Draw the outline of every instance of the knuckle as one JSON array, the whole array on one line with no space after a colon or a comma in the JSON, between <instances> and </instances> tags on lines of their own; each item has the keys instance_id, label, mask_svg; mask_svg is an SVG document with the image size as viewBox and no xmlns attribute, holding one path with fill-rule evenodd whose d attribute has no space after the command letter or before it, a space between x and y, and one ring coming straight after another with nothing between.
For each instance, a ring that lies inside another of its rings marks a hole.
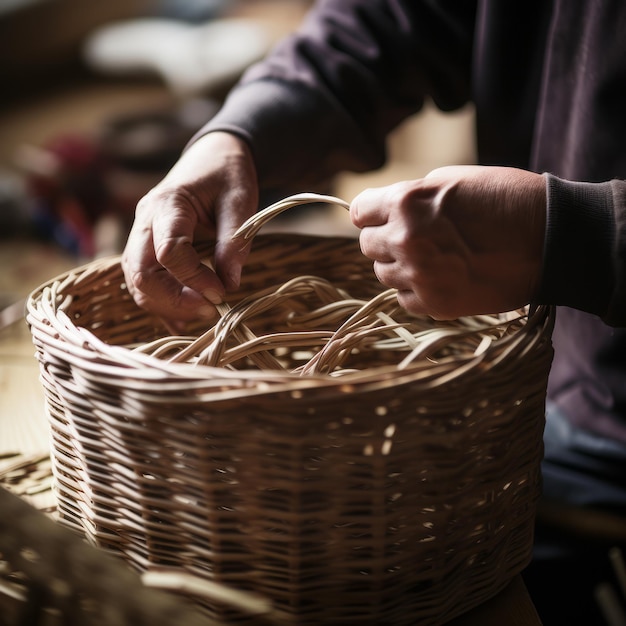
<instances>
[{"instance_id":1,"label":"knuckle","mask_svg":"<svg viewBox=\"0 0 626 626\"><path fill-rule=\"evenodd\" d=\"M178 247L181 243L180 241L174 238L163 238L155 245L155 258L159 264L165 267L169 267L177 260L177 251Z\"/></svg>"},{"instance_id":2,"label":"knuckle","mask_svg":"<svg viewBox=\"0 0 626 626\"><path fill-rule=\"evenodd\" d=\"M133 298L137 306L143 309L149 309L151 304L151 299L146 296L143 292L137 291L133 293Z\"/></svg>"},{"instance_id":3,"label":"knuckle","mask_svg":"<svg viewBox=\"0 0 626 626\"><path fill-rule=\"evenodd\" d=\"M151 308L152 303L152 299L149 295L149 280L144 272L134 272L126 277L126 289L138 307L147 310Z\"/></svg>"},{"instance_id":4,"label":"knuckle","mask_svg":"<svg viewBox=\"0 0 626 626\"><path fill-rule=\"evenodd\" d=\"M153 212L153 207L160 202L162 202L164 195L159 189L153 188L138 200L135 211L137 216Z\"/></svg>"}]
</instances>

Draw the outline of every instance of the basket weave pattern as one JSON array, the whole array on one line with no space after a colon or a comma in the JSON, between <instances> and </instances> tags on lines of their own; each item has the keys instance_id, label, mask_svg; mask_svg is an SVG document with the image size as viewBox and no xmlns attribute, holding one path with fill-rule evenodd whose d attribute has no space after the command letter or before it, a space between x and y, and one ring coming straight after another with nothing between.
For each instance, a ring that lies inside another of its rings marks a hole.
<instances>
[{"instance_id":1,"label":"basket weave pattern","mask_svg":"<svg viewBox=\"0 0 626 626\"><path fill-rule=\"evenodd\" d=\"M454 330L459 340L435 341L428 351L398 366L408 353L382 349L373 338L369 349L346 349L339 376L318 366L303 373L303 354L321 351L310 343L265 352L282 367L270 369L249 356L237 359L235 335L256 338L279 331L284 320L305 310L290 299L223 331L224 343L216 348L215 332L198 325L191 336L168 343L159 321L137 307L125 288L118 258L96 261L59 277L30 294L27 317L38 355L52 436L54 473L61 521L85 534L91 542L122 555L137 571L169 566L271 599L283 624L441 624L499 592L530 560L536 500L539 494L546 381L552 357L552 310L541 306L529 316L508 316L488 331L477 330L486 320L443 323L415 319L425 328ZM382 290L355 240L329 237L258 235L238 290L229 303L231 310L270 287L304 276L317 276L358 300L374 299ZM239 620L206 602L203 609L223 620ZM410 329L411 319L396 311L399 323ZM206 332L214 340L207 353Z\"/></svg>"}]
</instances>

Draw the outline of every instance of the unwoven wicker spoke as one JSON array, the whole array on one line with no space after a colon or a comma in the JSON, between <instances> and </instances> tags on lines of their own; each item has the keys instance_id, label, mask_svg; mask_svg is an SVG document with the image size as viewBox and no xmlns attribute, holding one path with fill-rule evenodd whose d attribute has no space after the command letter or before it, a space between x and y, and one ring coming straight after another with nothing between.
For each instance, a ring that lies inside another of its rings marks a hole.
<instances>
[{"instance_id":1,"label":"unwoven wicker spoke","mask_svg":"<svg viewBox=\"0 0 626 626\"><path fill-rule=\"evenodd\" d=\"M349 298L328 303L322 306L308 311L290 312L287 318L287 323L295 328L314 328L332 321L341 321L345 320L347 316L357 310L363 305L364 301L359 299Z\"/></svg>"},{"instance_id":2,"label":"unwoven wicker spoke","mask_svg":"<svg viewBox=\"0 0 626 626\"><path fill-rule=\"evenodd\" d=\"M441 349L445 344L449 344L452 339L457 339L467 334L466 331L458 329L436 329L423 334L422 338L418 345L398 365L399 369L403 369L419 358L434 353L437 349Z\"/></svg>"},{"instance_id":3,"label":"unwoven wicker spoke","mask_svg":"<svg viewBox=\"0 0 626 626\"><path fill-rule=\"evenodd\" d=\"M181 362L197 356L196 362L209 365L223 366L226 362L223 357L227 340L232 339L235 329L248 319L265 313L277 306L298 297L314 294L327 303L330 298L344 297L345 294L326 281L314 276L299 276L279 287L272 287L259 291L252 297L246 298L225 312L216 325L182 350L172 358L172 362ZM265 340L257 341L257 336L251 335L246 341L240 341L240 346L254 347L250 354L258 352L260 345L265 344L267 349L279 348L278 335L270 341ZM310 345L310 339L300 332L297 336L307 345ZM288 340L288 345L293 345L296 337L281 335ZM294 315L298 316L298 307L294 306Z\"/></svg>"},{"instance_id":4,"label":"unwoven wicker spoke","mask_svg":"<svg viewBox=\"0 0 626 626\"><path fill-rule=\"evenodd\" d=\"M281 350L287 351L291 348L320 347L326 344L332 333L331 331L308 331L297 333L298 332L275 333L260 336L241 344L225 350L222 354L219 362L212 365L220 367L226 367L237 361L245 359L255 352L267 350L276 351L278 356ZM202 352L194 362L197 365L211 365L206 356Z\"/></svg>"},{"instance_id":5,"label":"unwoven wicker spoke","mask_svg":"<svg viewBox=\"0 0 626 626\"><path fill-rule=\"evenodd\" d=\"M393 328L396 337L386 340L389 342L386 344L390 349L394 343L391 342L395 341L397 345L402 346L402 348L412 348L416 346L416 341L415 334L410 332L408 329L408 324L400 324L396 323L390 313L379 311L376 316L389 328Z\"/></svg>"},{"instance_id":6,"label":"unwoven wicker spoke","mask_svg":"<svg viewBox=\"0 0 626 626\"><path fill-rule=\"evenodd\" d=\"M324 355L333 353L333 360L337 366L337 355L346 351L340 345L335 348L333 344L339 341L343 346L343 334L350 334L353 346L358 342L357 328L363 328L372 324L380 325L383 321L378 316L377 307L383 306L396 296L390 292L370 302L361 302L355 313L349 318L353 323L350 327L343 323L340 327L340 332L336 331L325 343L319 344L322 350L313 356L313 364L304 368L304 372L315 371L331 371L335 369L324 362ZM291 281L280 288L242 302L231 310L228 315L238 316L237 321L264 313L280 302L290 300L293 295L302 295L320 283L320 281L309 282L303 278ZM226 362L223 358L225 341L230 335L230 327L219 328L227 319L227 315L216 325L215 339L200 356L200 362L223 367ZM312 345L306 331L288 335L277 335L265 344L269 350L287 346L279 343L280 339L289 337L288 343L292 346L299 337L304 345ZM386 316L387 330L391 331L401 327ZM261 342L251 340L248 345L259 349ZM327 323L331 320L319 317L317 321ZM295 294L289 293L291 288Z\"/></svg>"},{"instance_id":7,"label":"unwoven wicker spoke","mask_svg":"<svg viewBox=\"0 0 626 626\"><path fill-rule=\"evenodd\" d=\"M453 328L432 329L422 333L418 344L398 365L398 369L403 369L418 359L427 358L438 350L450 345L457 354L465 352L477 355L486 350L493 341L502 342L506 337L506 331L518 319L504 322L492 316L491 324L467 330L463 325ZM475 347L467 346L463 350L463 340L467 340Z\"/></svg>"},{"instance_id":8,"label":"unwoven wicker spoke","mask_svg":"<svg viewBox=\"0 0 626 626\"><path fill-rule=\"evenodd\" d=\"M282 369L280 363L269 354L265 352L261 353L256 353L251 355L251 359L260 369ZM232 329L233 337L240 342L244 342L255 338L254 334L245 324L240 324ZM227 302L223 301L215 306L221 319L229 315L231 308ZM171 359L175 362L179 360L184 360L190 351L190 348L185 348L178 356ZM208 266L212 268L212 264L208 262ZM193 349L195 349L195 344L192 343ZM202 342L202 337L198 339Z\"/></svg>"},{"instance_id":9,"label":"unwoven wicker spoke","mask_svg":"<svg viewBox=\"0 0 626 626\"><path fill-rule=\"evenodd\" d=\"M395 290L387 290L367 301L344 322L335 332L335 336L340 336L344 333L349 332L355 327L365 325L371 322L373 317L380 321L377 315L380 309L391 302L395 302L396 298L396 294Z\"/></svg>"},{"instance_id":10,"label":"unwoven wicker spoke","mask_svg":"<svg viewBox=\"0 0 626 626\"><path fill-rule=\"evenodd\" d=\"M383 332L395 332L402 324L393 324L381 325L379 320L375 319L366 324L364 319L360 323L349 327L343 325L340 332L335 332L318 353L314 355L306 365L300 369L302 374L310 374L322 372L328 373L339 366L340 360L337 356L341 353L346 358L349 354L348 349L365 349L368 344L375 347L376 343L365 339L374 333L378 335Z\"/></svg>"},{"instance_id":11,"label":"unwoven wicker spoke","mask_svg":"<svg viewBox=\"0 0 626 626\"><path fill-rule=\"evenodd\" d=\"M331 369L325 362L326 356L330 354L337 355L337 348L336 344L341 342L344 336L351 335L353 338L359 336L355 334L359 328L365 328L373 323L379 323L380 321L376 316L377 310L381 305L389 301L391 296L396 297L390 289L380 294L364 304L343 323L339 327L328 342L320 352L312 357L311 362L302 368L302 372L306 373L318 371L328 371Z\"/></svg>"},{"instance_id":12,"label":"unwoven wicker spoke","mask_svg":"<svg viewBox=\"0 0 626 626\"><path fill-rule=\"evenodd\" d=\"M210 332L211 341L203 351L201 357L203 362L210 365L217 365L221 363L221 358L226 347L226 343L235 333L237 328L248 318L265 313L286 300L290 299L293 294L289 292L291 288L298 294L309 293L314 290L311 282L300 279L295 279L279 289L272 287L243 300L225 313ZM253 335L247 339L253 341L257 338ZM277 360L278 369L283 369Z\"/></svg>"},{"instance_id":13,"label":"unwoven wicker spoke","mask_svg":"<svg viewBox=\"0 0 626 626\"><path fill-rule=\"evenodd\" d=\"M355 348L363 348L367 346L365 339L370 335L375 333L379 334L381 330L380 326L359 328L351 332L347 332L343 333L339 336L335 336L325 344L321 351L314 355L305 365L298 369L301 375L306 375L323 373L327 374L340 368L345 360L349 357ZM382 330L394 330L394 328L383 327Z\"/></svg>"},{"instance_id":14,"label":"unwoven wicker spoke","mask_svg":"<svg viewBox=\"0 0 626 626\"><path fill-rule=\"evenodd\" d=\"M281 364L270 354L266 352L254 353L250 355L251 360L259 367L263 369L282 369ZM243 324L236 324L232 329L232 336L239 341L247 341L255 338L254 334L248 327ZM227 317L231 310L225 302L217 306L219 312L222 320Z\"/></svg>"},{"instance_id":15,"label":"unwoven wicker spoke","mask_svg":"<svg viewBox=\"0 0 626 626\"><path fill-rule=\"evenodd\" d=\"M160 359L167 359L174 355L179 354L181 350L189 347L197 338L194 336L167 336L160 337L153 341L135 346L126 346L136 352L147 354Z\"/></svg>"},{"instance_id":16,"label":"unwoven wicker spoke","mask_svg":"<svg viewBox=\"0 0 626 626\"><path fill-rule=\"evenodd\" d=\"M252 297L246 298L232 307L222 309L220 319L215 325L192 342L171 358L171 362L183 362L196 357L200 352L200 361L207 364L215 364L219 363L224 350L226 340L234 336L242 344L255 341L256 337L243 323L246 319L264 312L270 309L294 294L290 291L300 294L314 291L319 294L331 292L337 295L337 291L329 283L316 277L307 277L303 276L295 279L278 288L274 286L259 291ZM282 369L280 363L271 357L265 356L265 367ZM243 327L247 329L245 336L236 331Z\"/></svg>"},{"instance_id":17,"label":"unwoven wicker spoke","mask_svg":"<svg viewBox=\"0 0 626 626\"><path fill-rule=\"evenodd\" d=\"M350 296L348 292L335 286L329 281L318 276L312 275L300 275L286 282L282 286L272 288L281 292L292 292L294 295L298 293L294 288L301 283L304 288L301 291L302 294L312 291L322 304L332 304L339 301L349 300Z\"/></svg>"}]
</instances>

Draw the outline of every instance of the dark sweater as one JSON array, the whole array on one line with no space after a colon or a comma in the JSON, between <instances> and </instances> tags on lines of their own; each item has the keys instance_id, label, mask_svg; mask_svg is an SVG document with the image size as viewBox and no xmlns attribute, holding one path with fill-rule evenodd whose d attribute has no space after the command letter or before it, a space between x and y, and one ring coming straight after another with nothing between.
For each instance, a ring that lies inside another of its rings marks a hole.
<instances>
[{"instance_id":1,"label":"dark sweater","mask_svg":"<svg viewBox=\"0 0 626 626\"><path fill-rule=\"evenodd\" d=\"M384 164L386 137L404 118L418 111L427 97L445 112L473 102L475 106L479 163L515 166L547 174L548 214L542 284L536 302L559 305L554 336L555 354L548 394L572 423L587 430L626 443L626 180L626 5L625 1L531 0L527 2L450 0L323 0L314 8L298 33L281 43L269 58L248 71L216 117L199 134L218 129L236 132L251 145L261 181L267 187L303 188L340 170L366 171Z\"/></svg>"}]
</instances>

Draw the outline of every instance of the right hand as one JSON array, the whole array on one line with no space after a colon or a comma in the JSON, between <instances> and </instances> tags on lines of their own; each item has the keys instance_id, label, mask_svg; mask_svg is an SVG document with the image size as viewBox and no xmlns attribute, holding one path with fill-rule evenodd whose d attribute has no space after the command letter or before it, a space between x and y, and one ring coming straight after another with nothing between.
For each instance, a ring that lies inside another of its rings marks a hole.
<instances>
[{"instance_id":1,"label":"right hand","mask_svg":"<svg viewBox=\"0 0 626 626\"><path fill-rule=\"evenodd\" d=\"M164 179L138 202L134 221L122 257L122 266L128 289L138 305L161 318L171 332L181 332L188 321L202 317L213 319L218 314L214 305L220 303L226 292L238 288L243 264L249 253L249 245L242 248L242 240L231 240L232 233L258 208L258 187L256 171L251 153L246 143L234 135L223 132L212 132L200 138L186 150ZM201 240L215 241L214 270L203 264L193 244Z\"/></svg>"},{"instance_id":2,"label":"right hand","mask_svg":"<svg viewBox=\"0 0 626 626\"><path fill-rule=\"evenodd\" d=\"M547 200L545 179L541 174L510 167L480 166L447 166L432 171L425 178L399 182L389 186L365 190L352 200L350 211L352 222L361 229L360 242L362 253L372 259L374 272L382 284L398 290L398 301L408 312L440 319L453 319L464 316L510 311L526 305L534 299L541 277L546 221Z\"/></svg>"}]
</instances>

